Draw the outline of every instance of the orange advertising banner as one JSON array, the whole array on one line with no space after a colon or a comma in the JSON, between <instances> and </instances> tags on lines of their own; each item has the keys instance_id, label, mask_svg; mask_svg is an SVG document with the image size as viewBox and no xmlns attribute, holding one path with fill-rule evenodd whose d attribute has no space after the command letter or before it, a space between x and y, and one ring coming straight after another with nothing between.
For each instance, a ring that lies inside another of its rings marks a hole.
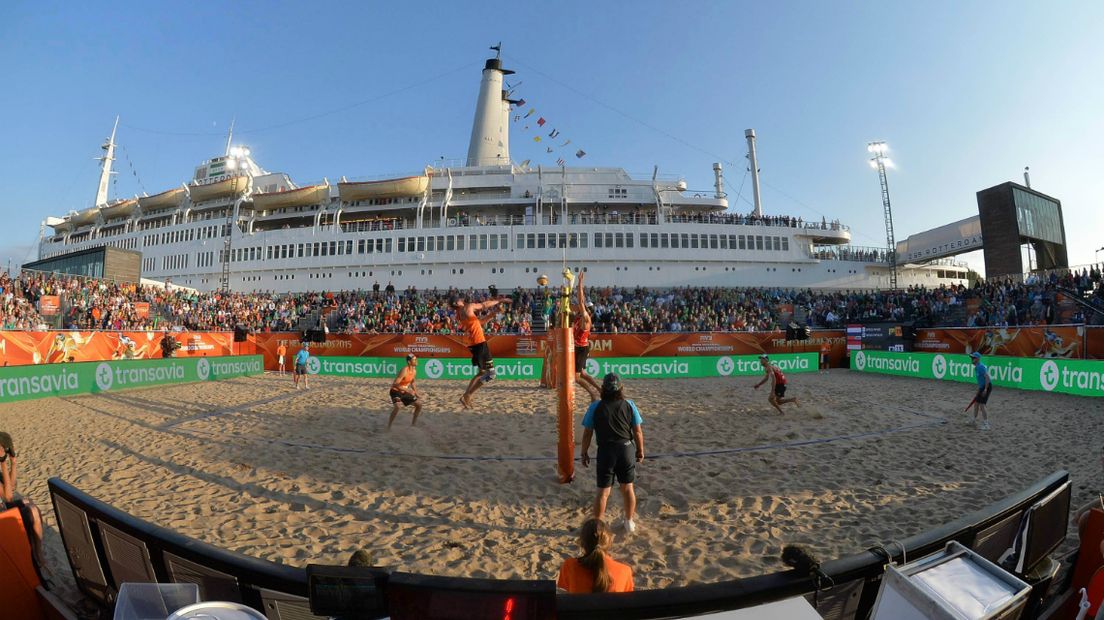
<instances>
[{"instance_id":1,"label":"orange advertising banner","mask_svg":"<svg viewBox=\"0 0 1104 620\"><path fill-rule=\"evenodd\" d=\"M39 298L39 313L44 316L55 316L58 314L60 307L60 297L55 295L44 295Z\"/></svg>"},{"instance_id":2,"label":"orange advertising banner","mask_svg":"<svg viewBox=\"0 0 1104 620\"><path fill-rule=\"evenodd\" d=\"M830 345L832 365L840 365L847 351L844 330L817 330L812 332L809 340L789 342L785 340L785 332L734 332L647 334L590 334L590 355L596 357L681 356L696 355L744 355L764 353L816 352L825 341ZM329 334L325 343L311 343L310 352L315 355L402 357L413 352L420 357L462 358L471 356L464 337L421 334L381 334ZM488 345L493 356L503 358L544 357L551 343L544 334L531 335L504 335L488 337ZM266 369L277 369L277 348L282 344L288 348L288 354L293 357L301 345L298 332L262 333L251 336L258 353L264 354Z\"/></svg>"},{"instance_id":3,"label":"orange advertising banner","mask_svg":"<svg viewBox=\"0 0 1104 620\"><path fill-rule=\"evenodd\" d=\"M976 351L988 355L1047 358L1064 358L1079 359L1085 356L1082 346L1086 328L1082 326L1066 326L990 328L954 328L918 329L913 346L914 351L939 353L968 353Z\"/></svg>"},{"instance_id":4,"label":"orange advertising banner","mask_svg":"<svg viewBox=\"0 0 1104 620\"><path fill-rule=\"evenodd\" d=\"M143 332L17 331L0 331L0 365L6 366L68 362L99 361L117 359L149 359L162 357L161 340L168 335L176 339L181 345L174 353L178 357L219 356L232 355L233 334L229 332Z\"/></svg>"},{"instance_id":5,"label":"orange advertising banner","mask_svg":"<svg viewBox=\"0 0 1104 620\"><path fill-rule=\"evenodd\" d=\"M138 318L148 318L150 314L150 304L147 302L135 302L134 305L135 313Z\"/></svg>"},{"instance_id":6,"label":"orange advertising banner","mask_svg":"<svg viewBox=\"0 0 1104 620\"><path fill-rule=\"evenodd\" d=\"M1086 344L1085 357L1088 359L1104 359L1104 326L1086 327Z\"/></svg>"}]
</instances>

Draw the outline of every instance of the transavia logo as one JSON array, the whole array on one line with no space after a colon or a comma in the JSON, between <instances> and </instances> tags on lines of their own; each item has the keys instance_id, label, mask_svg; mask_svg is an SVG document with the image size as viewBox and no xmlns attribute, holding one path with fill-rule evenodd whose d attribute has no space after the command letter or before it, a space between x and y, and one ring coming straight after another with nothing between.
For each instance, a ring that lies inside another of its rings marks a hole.
<instances>
[{"instance_id":1,"label":"transavia logo","mask_svg":"<svg viewBox=\"0 0 1104 620\"><path fill-rule=\"evenodd\" d=\"M306 367L308 373L313 375L317 375L321 369L321 360L317 357L310 357L307 362Z\"/></svg>"},{"instance_id":2,"label":"transavia logo","mask_svg":"<svg viewBox=\"0 0 1104 620\"><path fill-rule=\"evenodd\" d=\"M1041 365L1040 374L1040 381L1044 390L1051 391L1057 387L1059 381L1060 373L1057 365L1054 361L1048 360Z\"/></svg>"},{"instance_id":3,"label":"transavia logo","mask_svg":"<svg viewBox=\"0 0 1104 620\"><path fill-rule=\"evenodd\" d=\"M438 359L429 359L425 365L425 372L428 378L435 379L440 378L444 372L444 364Z\"/></svg>"},{"instance_id":4,"label":"transavia logo","mask_svg":"<svg viewBox=\"0 0 1104 620\"><path fill-rule=\"evenodd\" d=\"M941 353L934 356L932 363L932 372L936 379L942 379L945 377L947 370L947 365L945 357Z\"/></svg>"},{"instance_id":5,"label":"transavia logo","mask_svg":"<svg viewBox=\"0 0 1104 620\"><path fill-rule=\"evenodd\" d=\"M110 390L113 384L113 372L111 366L106 363L102 363L97 366L95 374L95 381L97 386L100 391L106 391Z\"/></svg>"},{"instance_id":6,"label":"transavia logo","mask_svg":"<svg viewBox=\"0 0 1104 620\"><path fill-rule=\"evenodd\" d=\"M855 365L858 371L863 371L866 366L866 358L865 354L861 351L857 351L855 355Z\"/></svg>"},{"instance_id":7,"label":"transavia logo","mask_svg":"<svg viewBox=\"0 0 1104 620\"><path fill-rule=\"evenodd\" d=\"M585 367L586 373L592 377L598 377L601 371L600 366L597 360L592 358L588 358Z\"/></svg>"},{"instance_id":8,"label":"transavia logo","mask_svg":"<svg viewBox=\"0 0 1104 620\"><path fill-rule=\"evenodd\" d=\"M735 368L735 365L730 357L726 356L721 356L716 363L716 371L722 376L730 376Z\"/></svg>"},{"instance_id":9,"label":"transavia logo","mask_svg":"<svg viewBox=\"0 0 1104 620\"><path fill-rule=\"evenodd\" d=\"M200 358L197 363L197 373L199 380L205 381L209 379L210 373L210 362L204 358Z\"/></svg>"}]
</instances>

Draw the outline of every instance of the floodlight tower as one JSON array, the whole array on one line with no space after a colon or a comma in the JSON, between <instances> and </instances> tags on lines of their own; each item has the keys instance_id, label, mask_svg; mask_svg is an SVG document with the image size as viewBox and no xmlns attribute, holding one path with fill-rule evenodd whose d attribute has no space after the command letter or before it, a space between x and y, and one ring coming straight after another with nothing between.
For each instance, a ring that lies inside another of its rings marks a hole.
<instances>
[{"instance_id":1,"label":"floodlight tower","mask_svg":"<svg viewBox=\"0 0 1104 620\"><path fill-rule=\"evenodd\" d=\"M886 173L886 168L894 165L887 155L888 147L884 141L868 142L868 152L873 154L870 160L870 165L877 170L879 175L885 222L887 243L887 252L890 268L890 281L891 289L897 289L897 280L898 282L896 247L893 225L891 206Z\"/></svg>"}]
</instances>

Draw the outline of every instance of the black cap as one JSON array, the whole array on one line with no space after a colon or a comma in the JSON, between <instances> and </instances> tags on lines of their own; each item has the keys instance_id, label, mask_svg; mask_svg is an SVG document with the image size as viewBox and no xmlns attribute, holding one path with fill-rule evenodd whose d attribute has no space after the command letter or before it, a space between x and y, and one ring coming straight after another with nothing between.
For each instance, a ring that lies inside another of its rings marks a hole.
<instances>
[{"instance_id":1,"label":"black cap","mask_svg":"<svg viewBox=\"0 0 1104 620\"><path fill-rule=\"evenodd\" d=\"M416 356L415 354L411 352L406 355L406 360L409 361L417 357Z\"/></svg>"},{"instance_id":2,"label":"black cap","mask_svg":"<svg viewBox=\"0 0 1104 620\"><path fill-rule=\"evenodd\" d=\"M614 373L608 373L603 377L602 390L603 392L618 391L622 389L622 384L618 375Z\"/></svg>"}]
</instances>

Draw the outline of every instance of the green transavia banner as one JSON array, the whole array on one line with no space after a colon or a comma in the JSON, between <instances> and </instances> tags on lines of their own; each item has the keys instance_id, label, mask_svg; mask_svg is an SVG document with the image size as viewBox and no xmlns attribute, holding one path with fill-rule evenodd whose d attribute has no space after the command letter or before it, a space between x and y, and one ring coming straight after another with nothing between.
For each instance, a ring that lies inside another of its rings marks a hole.
<instances>
[{"instance_id":1,"label":"green transavia banner","mask_svg":"<svg viewBox=\"0 0 1104 620\"><path fill-rule=\"evenodd\" d=\"M586 365L587 374L599 379L612 371L623 378L694 378L740 376L760 376L765 373L756 354L735 356L700 356L668 357L588 358ZM814 372L818 370L818 354L814 353L772 354L769 359L785 373Z\"/></svg>"},{"instance_id":2,"label":"green transavia banner","mask_svg":"<svg viewBox=\"0 0 1104 620\"><path fill-rule=\"evenodd\" d=\"M404 358L326 356L311 356L307 363L307 373L314 375L319 375L376 378L394 378L405 363ZM476 374L477 369L467 358L428 358L418 360L417 379L469 379ZM498 379L517 380L529 379L536 380L540 378L543 360L531 358L508 358L494 360Z\"/></svg>"},{"instance_id":3,"label":"green transavia banner","mask_svg":"<svg viewBox=\"0 0 1104 620\"><path fill-rule=\"evenodd\" d=\"M1049 359L1018 357L985 356L981 360L987 367L994 385L1019 389L1066 393L1075 395L1104 397L1104 361L1090 360ZM976 382L974 366L966 354L900 353L864 350L854 352L851 369L864 372L972 383Z\"/></svg>"},{"instance_id":4,"label":"green transavia banner","mask_svg":"<svg viewBox=\"0 0 1104 620\"><path fill-rule=\"evenodd\" d=\"M131 360L15 366L0 368L0 403L46 397L98 393L167 384L218 380L263 373L263 356L201 357L144 360Z\"/></svg>"},{"instance_id":5,"label":"green transavia banner","mask_svg":"<svg viewBox=\"0 0 1104 620\"><path fill-rule=\"evenodd\" d=\"M586 365L586 372L597 379L612 371L624 378L683 378L763 375L763 370L756 355L740 356L720 356L589 358ZM394 378L404 363L402 358L314 356L308 359L307 372L316 375L351 376L375 378ZM477 368L466 358L419 358L417 377L421 379L469 379L475 375ZM539 358L501 358L494 361L498 379L511 380L539 380L543 366L543 360ZM814 372L818 369L817 353L773 354L770 359L786 373Z\"/></svg>"}]
</instances>

